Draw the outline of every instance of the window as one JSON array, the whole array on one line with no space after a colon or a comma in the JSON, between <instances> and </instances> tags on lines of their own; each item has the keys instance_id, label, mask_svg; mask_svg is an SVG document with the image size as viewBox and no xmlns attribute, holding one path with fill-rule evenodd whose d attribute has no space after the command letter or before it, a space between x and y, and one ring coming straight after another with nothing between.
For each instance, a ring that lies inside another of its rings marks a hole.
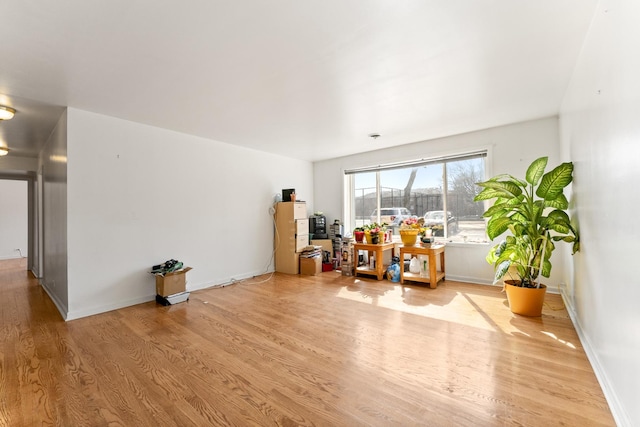
<instances>
[{"instance_id":1,"label":"window","mask_svg":"<svg viewBox=\"0 0 640 427\"><path fill-rule=\"evenodd\" d=\"M352 228L375 222L386 222L396 235L401 222L408 217L423 218L436 236L450 242L486 242L485 223L482 217L484 207L481 202L474 202L473 199L480 190L475 183L485 180L485 167L486 151L453 157L430 159L351 170L345 172L348 190L346 204L351 212L349 224Z\"/></svg>"}]
</instances>

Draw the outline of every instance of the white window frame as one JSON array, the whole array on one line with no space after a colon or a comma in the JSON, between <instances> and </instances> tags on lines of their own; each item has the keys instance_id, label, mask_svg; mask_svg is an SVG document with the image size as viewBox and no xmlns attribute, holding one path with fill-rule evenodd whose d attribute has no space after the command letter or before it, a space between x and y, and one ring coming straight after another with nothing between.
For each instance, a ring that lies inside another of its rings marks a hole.
<instances>
[{"instance_id":1,"label":"white window frame","mask_svg":"<svg viewBox=\"0 0 640 427\"><path fill-rule=\"evenodd\" d=\"M345 232L350 233L356 225L353 222L355 215L355 208L354 203L355 195L355 184L354 177L357 173L376 172L376 204L378 212L378 223L379 220L381 200L380 181L380 172L386 170L412 167L413 166L423 166L429 164L438 164L480 156L484 158L484 180L491 176L492 168L492 146L484 146L467 150L463 150L446 154L414 160L410 160L394 163L383 164L347 169L343 169L344 183L343 217L345 220ZM443 180L443 210L447 213L446 204L446 196L448 185L445 166ZM485 232L485 240L481 242L471 242L474 243L487 243L488 239ZM465 244L468 242L447 242L457 244ZM446 240L448 237L443 237L438 240Z\"/></svg>"}]
</instances>

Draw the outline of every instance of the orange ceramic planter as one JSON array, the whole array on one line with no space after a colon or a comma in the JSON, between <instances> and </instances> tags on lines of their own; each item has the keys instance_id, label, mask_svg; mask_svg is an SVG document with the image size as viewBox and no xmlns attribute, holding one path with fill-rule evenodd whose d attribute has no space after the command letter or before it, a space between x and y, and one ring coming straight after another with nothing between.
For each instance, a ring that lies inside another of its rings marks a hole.
<instances>
[{"instance_id":1,"label":"orange ceramic planter","mask_svg":"<svg viewBox=\"0 0 640 427\"><path fill-rule=\"evenodd\" d=\"M533 317L537 317L541 316L546 290L546 285L541 284L539 288L526 288L513 285L514 281L509 280L505 280L504 284L511 311L516 314Z\"/></svg>"}]
</instances>

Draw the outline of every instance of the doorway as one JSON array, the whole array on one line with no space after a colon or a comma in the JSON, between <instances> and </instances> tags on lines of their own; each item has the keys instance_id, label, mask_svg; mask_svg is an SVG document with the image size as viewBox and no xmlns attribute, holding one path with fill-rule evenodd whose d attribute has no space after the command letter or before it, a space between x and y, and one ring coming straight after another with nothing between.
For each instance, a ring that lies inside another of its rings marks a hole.
<instances>
[{"instance_id":1,"label":"doorway","mask_svg":"<svg viewBox=\"0 0 640 427\"><path fill-rule=\"evenodd\" d=\"M34 230L36 225L35 205L36 199L35 194L36 190L34 177L26 176L13 178L1 177L0 182L0 237L0 260L14 260L24 260L25 269L29 270L37 277L39 276L36 265L37 257L33 255L37 247Z\"/></svg>"}]
</instances>

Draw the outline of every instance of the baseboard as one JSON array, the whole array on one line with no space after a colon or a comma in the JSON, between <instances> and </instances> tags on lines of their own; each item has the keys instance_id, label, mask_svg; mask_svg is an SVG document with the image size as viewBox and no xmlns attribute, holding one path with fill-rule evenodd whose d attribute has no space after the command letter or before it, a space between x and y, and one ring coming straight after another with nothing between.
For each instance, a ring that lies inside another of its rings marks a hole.
<instances>
[{"instance_id":1,"label":"baseboard","mask_svg":"<svg viewBox=\"0 0 640 427\"><path fill-rule=\"evenodd\" d=\"M68 312L65 320L75 320L84 317L92 316L96 314L104 313L122 308L130 307L134 305L157 300L155 294L151 295L147 295L118 302L111 304L103 305L82 310L77 310Z\"/></svg>"},{"instance_id":2,"label":"baseboard","mask_svg":"<svg viewBox=\"0 0 640 427\"><path fill-rule=\"evenodd\" d=\"M67 320L67 306L61 301L58 298L53 292L51 292L45 284L40 281L40 285L45 291L49 296L58 310L64 320Z\"/></svg>"},{"instance_id":3,"label":"baseboard","mask_svg":"<svg viewBox=\"0 0 640 427\"><path fill-rule=\"evenodd\" d=\"M110 311L128 307L138 304L155 301L155 294L152 295L144 296L123 301L107 305L69 312L66 317L67 321L98 314ZM197 290L215 287L223 287L237 282L264 274L266 274L262 272L257 273L249 273L237 276L220 281L215 284L202 284L193 286L187 283L187 291L191 292Z\"/></svg>"},{"instance_id":4,"label":"baseboard","mask_svg":"<svg viewBox=\"0 0 640 427\"><path fill-rule=\"evenodd\" d=\"M227 286L238 283L242 281L254 278L262 275L269 274L274 272L274 269L269 271L251 272L231 277L218 279L212 282L208 282L194 285L187 284L187 291L192 291L190 292L207 289L219 288Z\"/></svg>"},{"instance_id":5,"label":"baseboard","mask_svg":"<svg viewBox=\"0 0 640 427\"><path fill-rule=\"evenodd\" d=\"M18 254L18 255L0 256L0 261L2 260L19 259L23 258L22 256Z\"/></svg>"},{"instance_id":6,"label":"baseboard","mask_svg":"<svg viewBox=\"0 0 640 427\"><path fill-rule=\"evenodd\" d=\"M71 311L51 292L42 284L41 284L58 309L64 320L69 321L102 313L132 306L138 304L155 301L155 294L143 296L110 304L84 309ZM219 280L214 283L199 284L194 286L187 286L187 291L193 291L215 287L222 287L265 274L269 274L269 272L259 272L247 273L229 278Z\"/></svg>"},{"instance_id":7,"label":"baseboard","mask_svg":"<svg viewBox=\"0 0 640 427\"><path fill-rule=\"evenodd\" d=\"M580 323L574 307L570 302L570 300L566 294L566 290L562 289L560 293L564 302L564 304L571 319L580 341L600 385L615 421L619 427L632 426L631 422L623 406L620 402L598 358L596 353L593 348L588 337L585 333Z\"/></svg>"},{"instance_id":8,"label":"baseboard","mask_svg":"<svg viewBox=\"0 0 640 427\"><path fill-rule=\"evenodd\" d=\"M488 285L493 285L493 282L489 280L478 279L477 277L473 277L453 275L447 273L445 276L445 280L449 280L462 282L475 284Z\"/></svg>"}]
</instances>

